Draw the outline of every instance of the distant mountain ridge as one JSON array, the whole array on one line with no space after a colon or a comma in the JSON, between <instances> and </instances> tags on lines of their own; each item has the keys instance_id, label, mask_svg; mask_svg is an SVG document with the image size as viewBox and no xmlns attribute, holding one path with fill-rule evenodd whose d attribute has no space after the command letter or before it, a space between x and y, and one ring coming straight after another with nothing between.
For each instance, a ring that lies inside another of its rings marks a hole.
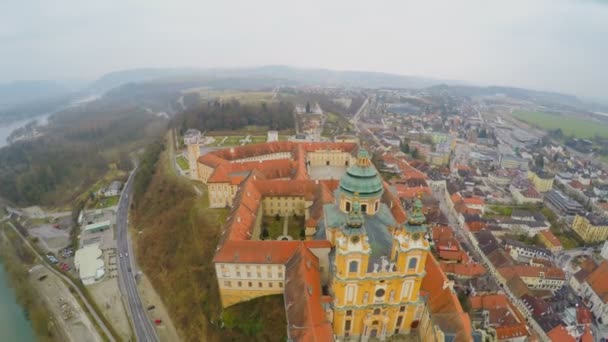
<instances>
[{"instance_id":1,"label":"distant mountain ridge","mask_svg":"<svg viewBox=\"0 0 608 342\"><path fill-rule=\"evenodd\" d=\"M257 80L269 79L268 86L285 85L303 85L340 86L370 88L390 87L401 88L423 88L438 84L467 84L466 82L407 76L386 73L359 71L339 71L324 69L309 69L278 65L270 65L261 67L239 68L222 68L210 69L178 68L156 69L152 68L124 70L110 73L103 76L91 84L90 89L105 91L129 83L168 81L177 82L194 82L198 81L205 82L233 79L246 80L244 79Z\"/></svg>"}]
</instances>

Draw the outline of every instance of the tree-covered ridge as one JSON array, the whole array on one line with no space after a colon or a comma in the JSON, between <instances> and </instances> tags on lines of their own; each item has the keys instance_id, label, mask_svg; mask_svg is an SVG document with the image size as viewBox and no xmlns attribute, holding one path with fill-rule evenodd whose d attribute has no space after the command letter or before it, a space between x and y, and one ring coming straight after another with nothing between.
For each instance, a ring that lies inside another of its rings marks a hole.
<instances>
[{"instance_id":1,"label":"tree-covered ridge","mask_svg":"<svg viewBox=\"0 0 608 342\"><path fill-rule=\"evenodd\" d=\"M293 104L285 101L273 102L249 103L245 104L233 99L226 101L213 100L185 111L176 118L177 126L184 128L197 128L201 130L234 130L252 125L259 126L265 126L271 129L280 130L293 128L295 124L294 121L294 108Z\"/></svg>"},{"instance_id":2,"label":"tree-covered ridge","mask_svg":"<svg viewBox=\"0 0 608 342\"><path fill-rule=\"evenodd\" d=\"M148 113L140 107L129 105L120 105L103 101L99 101L90 105L65 111L55 115L48 126L44 128L44 135L34 140L18 142L0 149L0 196L22 206L37 204L54 206L64 204L74 199L94 183L108 171L109 164L114 163L124 170L133 168L128 154L159 137L166 128L166 121Z\"/></svg>"}]
</instances>

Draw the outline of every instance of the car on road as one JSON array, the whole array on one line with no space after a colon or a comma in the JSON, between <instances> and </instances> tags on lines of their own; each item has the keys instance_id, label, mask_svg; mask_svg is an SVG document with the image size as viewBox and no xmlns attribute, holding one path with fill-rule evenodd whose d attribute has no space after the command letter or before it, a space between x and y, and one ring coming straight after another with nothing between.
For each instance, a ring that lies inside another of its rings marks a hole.
<instances>
[{"instance_id":1,"label":"car on road","mask_svg":"<svg viewBox=\"0 0 608 342\"><path fill-rule=\"evenodd\" d=\"M118 257L122 258L123 257L122 253L118 255L120 256Z\"/></svg>"},{"instance_id":2,"label":"car on road","mask_svg":"<svg viewBox=\"0 0 608 342\"><path fill-rule=\"evenodd\" d=\"M154 322L156 325L160 325L162 322L162 320L160 319L155 319Z\"/></svg>"},{"instance_id":3,"label":"car on road","mask_svg":"<svg viewBox=\"0 0 608 342\"><path fill-rule=\"evenodd\" d=\"M128 257L129 256L128 253L125 253L125 256Z\"/></svg>"}]
</instances>

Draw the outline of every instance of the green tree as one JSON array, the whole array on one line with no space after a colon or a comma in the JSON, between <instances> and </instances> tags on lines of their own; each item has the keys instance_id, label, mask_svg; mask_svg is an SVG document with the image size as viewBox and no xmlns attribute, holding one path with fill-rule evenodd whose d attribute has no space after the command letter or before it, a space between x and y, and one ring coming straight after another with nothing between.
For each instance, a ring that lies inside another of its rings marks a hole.
<instances>
[{"instance_id":1,"label":"green tree","mask_svg":"<svg viewBox=\"0 0 608 342\"><path fill-rule=\"evenodd\" d=\"M417 148L414 148L411 153L412 157L412 158L416 159L420 158L420 156L419 152Z\"/></svg>"},{"instance_id":2,"label":"green tree","mask_svg":"<svg viewBox=\"0 0 608 342\"><path fill-rule=\"evenodd\" d=\"M410 152L410 148L408 143L402 141L401 144L400 148L403 153L408 153Z\"/></svg>"},{"instance_id":3,"label":"green tree","mask_svg":"<svg viewBox=\"0 0 608 342\"><path fill-rule=\"evenodd\" d=\"M538 155L535 159L535 164L539 169L543 169L544 167L544 157L542 155Z\"/></svg>"}]
</instances>

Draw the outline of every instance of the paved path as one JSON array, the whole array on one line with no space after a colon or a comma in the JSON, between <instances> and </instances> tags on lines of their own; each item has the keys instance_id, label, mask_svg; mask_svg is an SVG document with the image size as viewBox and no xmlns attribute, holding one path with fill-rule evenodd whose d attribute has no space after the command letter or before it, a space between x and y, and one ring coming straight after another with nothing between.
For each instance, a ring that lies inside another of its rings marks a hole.
<instances>
[{"instance_id":1,"label":"paved path","mask_svg":"<svg viewBox=\"0 0 608 342\"><path fill-rule=\"evenodd\" d=\"M133 265L135 264L128 239L128 212L133 189L133 180L137 171L137 166L131 173L124 187L119 201L116 219L116 236L118 255L119 253L118 266L119 283L123 298L127 299L128 314L132 322L136 337L138 341L153 342L158 340L155 329L144 308L138 291L135 279L135 274Z\"/></svg>"},{"instance_id":2,"label":"paved path","mask_svg":"<svg viewBox=\"0 0 608 342\"><path fill-rule=\"evenodd\" d=\"M58 271L53 267L48 264L48 260L39 253L22 234L20 230L15 227L12 222L9 221L8 223L23 241L33 252L41 261L42 259L42 265L46 268L52 273L59 277L72 287L77 295L80 297L81 302L85 305L86 309L90 314L101 329L105 335L108 340L115 342L116 340L108 328L105 324L101 317L88 300L84 295L80 289L69 277L62 273Z\"/></svg>"}]
</instances>

